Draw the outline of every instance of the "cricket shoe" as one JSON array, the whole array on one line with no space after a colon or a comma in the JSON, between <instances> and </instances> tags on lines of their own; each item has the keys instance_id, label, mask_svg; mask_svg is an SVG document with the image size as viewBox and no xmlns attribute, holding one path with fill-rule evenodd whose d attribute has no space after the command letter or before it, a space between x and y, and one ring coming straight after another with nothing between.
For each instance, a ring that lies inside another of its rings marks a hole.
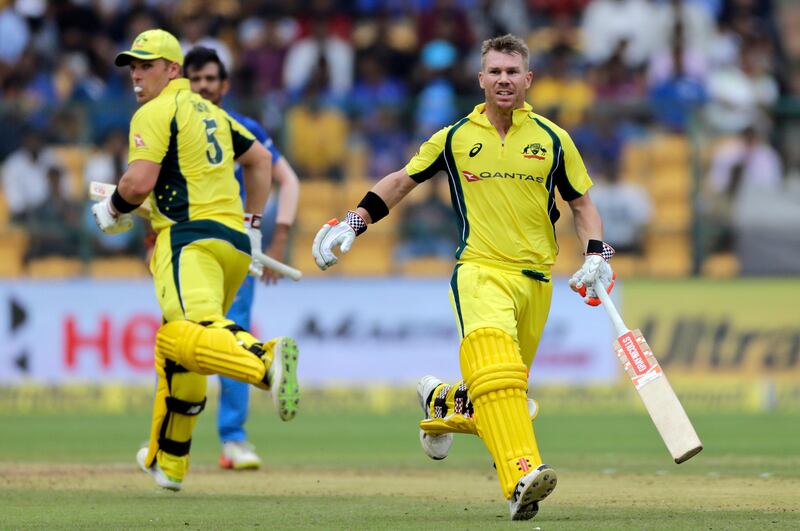
<instances>
[{"instance_id":1,"label":"cricket shoe","mask_svg":"<svg viewBox=\"0 0 800 531\"><path fill-rule=\"evenodd\" d=\"M276 340L273 350L273 358L269 368L267 376L276 410L283 421L287 421L294 418L299 408L300 390L297 375L297 369L299 350L294 339L287 337L281 337Z\"/></svg>"},{"instance_id":2,"label":"cricket shoe","mask_svg":"<svg viewBox=\"0 0 800 531\"><path fill-rule=\"evenodd\" d=\"M441 460L447 457L453 442L453 433L448 433L437 435L427 433L424 429L420 429L419 432L420 443L426 455L435 460ZM424 419L430 419L429 407L432 394L436 388L445 383L433 376L428 375L421 378L417 386L418 399L424 415ZM539 412L538 404L534 399L528 398L528 410L531 421L535 420Z\"/></svg>"},{"instance_id":3,"label":"cricket shoe","mask_svg":"<svg viewBox=\"0 0 800 531\"><path fill-rule=\"evenodd\" d=\"M453 434L449 433L438 435L430 435L420 428L419 435L421 445L426 455L435 460L440 460L446 458L453 443ZM433 376L427 375L420 379L417 386L417 391L419 402L424 414L425 419L430 419L429 409L430 400L435 389L445 383Z\"/></svg>"},{"instance_id":4,"label":"cricket shoe","mask_svg":"<svg viewBox=\"0 0 800 531\"><path fill-rule=\"evenodd\" d=\"M250 443L243 441L229 441L222 444L222 452L219 459L219 466L224 469L243 470L254 470L260 468L262 461L255 451L255 447Z\"/></svg>"},{"instance_id":5,"label":"cricket shoe","mask_svg":"<svg viewBox=\"0 0 800 531\"><path fill-rule=\"evenodd\" d=\"M145 463L148 453L148 447L144 447L139 449L136 455L136 461L141 470L153 477L153 478L157 485L165 489L173 491L180 491L182 487L182 480L170 476L164 473L156 461L155 461L151 467L147 467Z\"/></svg>"},{"instance_id":6,"label":"cricket shoe","mask_svg":"<svg viewBox=\"0 0 800 531\"><path fill-rule=\"evenodd\" d=\"M515 521L528 520L536 516L538 512L538 503L552 493L557 483L557 476L554 470L545 464L543 464L520 478L509 501L510 518Z\"/></svg>"}]
</instances>

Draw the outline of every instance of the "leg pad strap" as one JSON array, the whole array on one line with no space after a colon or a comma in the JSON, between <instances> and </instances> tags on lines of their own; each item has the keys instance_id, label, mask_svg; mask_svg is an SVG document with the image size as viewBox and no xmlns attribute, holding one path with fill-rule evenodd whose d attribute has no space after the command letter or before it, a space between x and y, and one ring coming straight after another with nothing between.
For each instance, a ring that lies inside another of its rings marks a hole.
<instances>
[{"instance_id":1,"label":"leg pad strap","mask_svg":"<svg viewBox=\"0 0 800 531\"><path fill-rule=\"evenodd\" d=\"M165 400L168 411L188 416L195 416L200 414L204 410L206 402L206 398L199 402L190 402L179 399L173 396L167 396Z\"/></svg>"},{"instance_id":2,"label":"leg pad strap","mask_svg":"<svg viewBox=\"0 0 800 531\"><path fill-rule=\"evenodd\" d=\"M160 450L177 457L185 456L189 454L191 446L191 439L184 442L180 442L164 437L160 437L158 441L158 446Z\"/></svg>"}]
</instances>

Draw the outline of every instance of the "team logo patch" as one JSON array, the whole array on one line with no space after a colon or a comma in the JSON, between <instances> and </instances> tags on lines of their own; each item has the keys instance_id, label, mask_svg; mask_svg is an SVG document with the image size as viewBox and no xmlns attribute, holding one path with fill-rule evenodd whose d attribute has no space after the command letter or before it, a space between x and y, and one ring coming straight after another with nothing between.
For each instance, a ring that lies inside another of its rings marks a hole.
<instances>
[{"instance_id":1,"label":"team logo patch","mask_svg":"<svg viewBox=\"0 0 800 531\"><path fill-rule=\"evenodd\" d=\"M481 180L481 177L478 176L471 172L465 170L461 172L463 173L462 174L467 181L468 182L472 182Z\"/></svg>"},{"instance_id":2,"label":"team logo patch","mask_svg":"<svg viewBox=\"0 0 800 531\"><path fill-rule=\"evenodd\" d=\"M547 151L540 143L533 143L524 147L521 153L522 153L523 157L527 159L533 158L539 160L544 160L546 155Z\"/></svg>"},{"instance_id":3,"label":"team logo patch","mask_svg":"<svg viewBox=\"0 0 800 531\"><path fill-rule=\"evenodd\" d=\"M137 147L141 148L147 146L141 136L137 133L134 133L133 137L136 148Z\"/></svg>"}]
</instances>

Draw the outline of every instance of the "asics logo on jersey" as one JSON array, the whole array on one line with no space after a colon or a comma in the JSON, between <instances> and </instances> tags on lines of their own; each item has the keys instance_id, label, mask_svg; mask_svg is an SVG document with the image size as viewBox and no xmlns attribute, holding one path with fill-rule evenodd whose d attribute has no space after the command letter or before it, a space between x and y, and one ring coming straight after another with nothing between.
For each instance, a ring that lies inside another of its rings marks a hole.
<instances>
[{"instance_id":1,"label":"asics logo on jersey","mask_svg":"<svg viewBox=\"0 0 800 531\"><path fill-rule=\"evenodd\" d=\"M546 155L547 151L540 143L533 143L524 147L521 153L522 153L523 157L528 159L533 158L539 160L544 160Z\"/></svg>"},{"instance_id":2,"label":"asics logo on jersey","mask_svg":"<svg viewBox=\"0 0 800 531\"><path fill-rule=\"evenodd\" d=\"M469 152L469 157L471 158L475 156L479 153L482 148L482 143L478 142L479 143L475 143Z\"/></svg>"}]
</instances>

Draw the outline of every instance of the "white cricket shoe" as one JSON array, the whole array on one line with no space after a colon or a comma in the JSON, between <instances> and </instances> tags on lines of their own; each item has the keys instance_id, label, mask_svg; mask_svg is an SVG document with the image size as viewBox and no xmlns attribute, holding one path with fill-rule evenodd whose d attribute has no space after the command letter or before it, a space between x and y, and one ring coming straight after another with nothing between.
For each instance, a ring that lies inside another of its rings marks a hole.
<instances>
[{"instance_id":1,"label":"white cricket shoe","mask_svg":"<svg viewBox=\"0 0 800 531\"><path fill-rule=\"evenodd\" d=\"M510 518L515 521L532 519L538 512L538 503L552 493L557 483L557 476L554 470L544 463L519 479L509 502Z\"/></svg>"},{"instance_id":2,"label":"white cricket shoe","mask_svg":"<svg viewBox=\"0 0 800 531\"><path fill-rule=\"evenodd\" d=\"M268 381L275 406L281 419L287 421L294 418L298 410L300 395L300 390L297 375L297 369L299 350L295 340L289 337L279 337L276 342L273 351L273 359L268 371Z\"/></svg>"},{"instance_id":3,"label":"white cricket shoe","mask_svg":"<svg viewBox=\"0 0 800 531\"><path fill-rule=\"evenodd\" d=\"M219 464L223 469L246 470L254 470L260 468L262 461L255 451L255 447L250 443L243 441L229 441L222 444L222 452L219 459Z\"/></svg>"},{"instance_id":4,"label":"white cricket shoe","mask_svg":"<svg viewBox=\"0 0 800 531\"><path fill-rule=\"evenodd\" d=\"M440 435L430 435L420 428L419 435L421 445L426 455L435 460L440 460L446 458L453 443L453 434L449 433ZM417 391L419 402L424 414L425 419L431 418L429 414L429 398L434 390L444 382L433 376L427 375L420 379L417 386Z\"/></svg>"},{"instance_id":5,"label":"white cricket shoe","mask_svg":"<svg viewBox=\"0 0 800 531\"><path fill-rule=\"evenodd\" d=\"M426 455L435 460L441 460L447 457L450 448L453 442L453 434L431 435L420 429L419 432L420 443ZM434 390L444 382L433 376L428 375L421 378L418 383L417 388L418 399L424 414L425 419L430 418L429 411L429 398ZM534 399L528 398L528 410L532 423L539 414L539 408L538 404Z\"/></svg>"},{"instance_id":6,"label":"white cricket shoe","mask_svg":"<svg viewBox=\"0 0 800 531\"><path fill-rule=\"evenodd\" d=\"M157 485L165 489L175 491L180 491L182 487L182 480L166 475L156 461L150 468L145 465L145 461L147 457L148 451L147 446L139 449L136 455L136 460L141 470L153 477L153 478Z\"/></svg>"}]
</instances>

